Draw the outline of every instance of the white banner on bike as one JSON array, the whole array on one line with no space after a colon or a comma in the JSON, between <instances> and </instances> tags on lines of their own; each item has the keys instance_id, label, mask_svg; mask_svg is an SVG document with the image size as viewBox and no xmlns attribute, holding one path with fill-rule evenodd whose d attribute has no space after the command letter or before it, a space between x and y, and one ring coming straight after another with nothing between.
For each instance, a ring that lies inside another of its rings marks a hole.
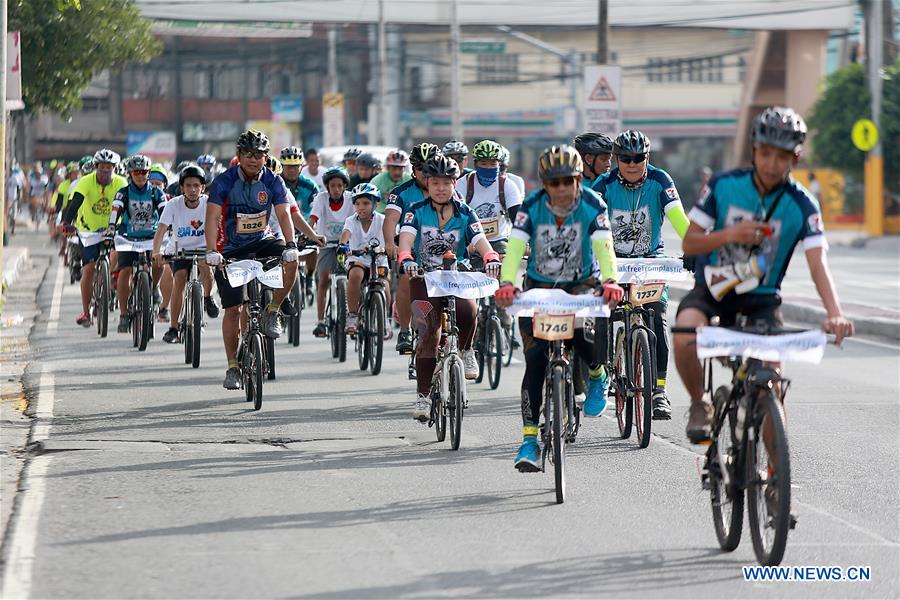
<instances>
[{"instance_id":1,"label":"white banner on bike","mask_svg":"<svg viewBox=\"0 0 900 600\"><path fill-rule=\"evenodd\" d=\"M453 296L466 299L476 299L492 295L500 286L497 280L483 273L478 272L448 271L437 270L425 273L425 280L427 293L430 297Z\"/></svg>"},{"instance_id":2,"label":"white banner on bike","mask_svg":"<svg viewBox=\"0 0 900 600\"><path fill-rule=\"evenodd\" d=\"M101 243L105 238L105 232L78 232L77 234L82 246L89 247Z\"/></svg>"},{"instance_id":3,"label":"white banner on bike","mask_svg":"<svg viewBox=\"0 0 900 600\"><path fill-rule=\"evenodd\" d=\"M234 262L225 267L229 282L233 288L242 285L256 279L265 286L275 289L279 289L283 287L283 272L281 267L277 267L273 268L268 271L264 271L262 265L259 261L247 259Z\"/></svg>"},{"instance_id":4,"label":"white banner on bike","mask_svg":"<svg viewBox=\"0 0 900 600\"><path fill-rule=\"evenodd\" d=\"M774 362L798 362L818 364L822 361L827 340L823 330L811 330L806 332L776 335L762 335L740 332L720 327L702 327L697 330L697 346L699 359L708 358L736 356Z\"/></svg>"},{"instance_id":5,"label":"white banner on bike","mask_svg":"<svg viewBox=\"0 0 900 600\"><path fill-rule=\"evenodd\" d=\"M153 250L153 240L130 240L122 236L118 235L115 238L115 250L121 252L145 252Z\"/></svg>"},{"instance_id":6,"label":"white banner on bike","mask_svg":"<svg viewBox=\"0 0 900 600\"><path fill-rule=\"evenodd\" d=\"M608 307L601 297L594 296L593 294L573 295L559 289L545 289L535 288L522 293L507 310L510 315L525 317L531 316L535 313L553 315L574 315L578 317L608 317L610 313Z\"/></svg>"},{"instance_id":7,"label":"white banner on bike","mask_svg":"<svg viewBox=\"0 0 900 600\"><path fill-rule=\"evenodd\" d=\"M627 283L657 281L682 281L690 279L692 274L683 268L682 259L667 257L649 258L617 258L618 283Z\"/></svg>"}]
</instances>

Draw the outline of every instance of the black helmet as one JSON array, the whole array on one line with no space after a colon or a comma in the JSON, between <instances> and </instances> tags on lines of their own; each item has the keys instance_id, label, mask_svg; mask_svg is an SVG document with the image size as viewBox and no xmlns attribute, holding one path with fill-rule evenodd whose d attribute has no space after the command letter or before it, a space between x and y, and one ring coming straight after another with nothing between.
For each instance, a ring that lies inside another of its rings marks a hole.
<instances>
[{"instance_id":1,"label":"black helmet","mask_svg":"<svg viewBox=\"0 0 900 600\"><path fill-rule=\"evenodd\" d=\"M807 134L807 127L803 119L792 108L778 107L768 107L754 121L752 132L752 144L765 144L789 151L795 154L800 153Z\"/></svg>"},{"instance_id":2,"label":"black helmet","mask_svg":"<svg viewBox=\"0 0 900 600\"><path fill-rule=\"evenodd\" d=\"M335 178L339 178L343 180L346 186L349 186L350 180L346 170L342 167L332 167L325 172L323 176L323 183L326 187L330 181Z\"/></svg>"},{"instance_id":3,"label":"black helmet","mask_svg":"<svg viewBox=\"0 0 900 600\"><path fill-rule=\"evenodd\" d=\"M236 146L238 151L254 151L268 153L270 149L270 145L268 137L262 132L250 129L240 134Z\"/></svg>"},{"instance_id":4,"label":"black helmet","mask_svg":"<svg viewBox=\"0 0 900 600\"><path fill-rule=\"evenodd\" d=\"M358 156L356 160L358 166L373 168L380 168L382 165L381 161L371 153L363 153Z\"/></svg>"},{"instance_id":5,"label":"black helmet","mask_svg":"<svg viewBox=\"0 0 900 600\"><path fill-rule=\"evenodd\" d=\"M354 147L349 147L345 152L343 157L343 161L352 160L356 160L364 153L361 149Z\"/></svg>"},{"instance_id":6,"label":"black helmet","mask_svg":"<svg viewBox=\"0 0 900 600\"><path fill-rule=\"evenodd\" d=\"M583 163L580 155L574 147L567 145L553 146L544 150L539 159L538 170L540 179L544 180L581 175L583 170Z\"/></svg>"},{"instance_id":7,"label":"black helmet","mask_svg":"<svg viewBox=\"0 0 900 600\"><path fill-rule=\"evenodd\" d=\"M460 170L456 161L451 158L439 153L434 155L425 162L422 169L427 177L447 177L455 180L459 178L460 174Z\"/></svg>"},{"instance_id":8,"label":"black helmet","mask_svg":"<svg viewBox=\"0 0 900 600\"><path fill-rule=\"evenodd\" d=\"M614 155L636 155L648 153L651 145L649 138L644 134L637 130L626 130L618 135L613 144Z\"/></svg>"},{"instance_id":9,"label":"black helmet","mask_svg":"<svg viewBox=\"0 0 900 600\"><path fill-rule=\"evenodd\" d=\"M207 182L205 171L200 166L191 163L184 167L179 174L179 185L183 185L185 180L188 178L198 178L204 186Z\"/></svg>"},{"instance_id":10,"label":"black helmet","mask_svg":"<svg viewBox=\"0 0 900 600\"><path fill-rule=\"evenodd\" d=\"M138 171L149 171L152 165L151 159L147 156L138 154L130 157L126 160L125 167L127 172Z\"/></svg>"},{"instance_id":11,"label":"black helmet","mask_svg":"<svg viewBox=\"0 0 900 600\"><path fill-rule=\"evenodd\" d=\"M469 150L465 143L460 141L452 140L449 141L443 146L442 153L448 156L468 156Z\"/></svg>"},{"instance_id":12,"label":"black helmet","mask_svg":"<svg viewBox=\"0 0 900 600\"><path fill-rule=\"evenodd\" d=\"M612 154L613 148L613 142L609 137L601 133L589 132L585 132L575 137L573 141L573 146L583 157L588 154L592 155L605 154Z\"/></svg>"},{"instance_id":13,"label":"black helmet","mask_svg":"<svg viewBox=\"0 0 900 600\"><path fill-rule=\"evenodd\" d=\"M434 155L440 153L440 149L437 145L430 143L421 143L414 146L413 147L410 154L410 161L413 166L420 167Z\"/></svg>"}]
</instances>

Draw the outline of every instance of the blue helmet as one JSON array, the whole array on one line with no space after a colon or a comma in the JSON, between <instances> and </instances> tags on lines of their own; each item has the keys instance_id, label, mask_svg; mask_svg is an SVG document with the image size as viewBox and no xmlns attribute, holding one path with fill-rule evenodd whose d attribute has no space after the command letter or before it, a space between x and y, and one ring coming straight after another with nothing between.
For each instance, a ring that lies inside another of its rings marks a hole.
<instances>
[{"instance_id":1,"label":"blue helmet","mask_svg":"<svg viewBox=\"0 0 900 600\"><path fill-rule=\"evenodd\" d=\"M379 188L370 183L361 183L354 187L351 193L353 201L355 202L357 198L367 196L372 198L375 203L381 202L382 196Z\"/></svg>"},{"instance_id":2,"label":"blue helmet","mask_svg":"<svg viewBox=\"0 0 900 600\"><path fill-rule=\"evenodd\" d=\"M217 163L216 159L213 155L209 154L203 154L198 156L196 160L196 164L200 166L211 166Z\"/></svg>"},{"instance_id":3,"label":"blue helmet","mask_svg":"<svg viewBox=\"0 0 900 600\"><path fill-rule=\"evenodd\" d=\"M349 186L350 182L349 176L346 170L342 167L334 167L327 170L323 175L323 183L326 187L328 185L329 181L335 178L339 178L343 180L346 186Z\"/></svg>"},{"instance_id":4,"label":"blue helmet","mask_svg":"<svg viewBox=\"0 0 900 600\"><path fill-rule=\"evenodd\" d=\"M648 153L651 145L649 138L643 133L637 130L626 130L618 135L613 144L613 153L617 155L636 155Z\"/></svg>"}]
</instances>

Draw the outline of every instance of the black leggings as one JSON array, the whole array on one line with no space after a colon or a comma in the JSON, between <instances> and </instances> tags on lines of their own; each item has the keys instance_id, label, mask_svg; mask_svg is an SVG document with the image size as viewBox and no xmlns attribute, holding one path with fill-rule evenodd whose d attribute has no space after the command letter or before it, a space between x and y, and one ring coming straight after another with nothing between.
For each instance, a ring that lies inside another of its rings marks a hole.
<instances>
[{"instance_id":1,"label":"black leggings","mask_svg":"<svg viewBox=\"0 0 900 600\"><path fill-rule=\"evenodd\" d=\"M650 303L644 306L654 311L654 316L652 328L656 337L657 378L661 380L666 379L669 353L669 343L667 335L667 298L657 302ZM608 319L599 319L595 320L596 335L597 339L606 340L608 334ZM600 364L605 364L608 359L608 347L604 342L599 355Z\"/></svg>"}]
</instances>

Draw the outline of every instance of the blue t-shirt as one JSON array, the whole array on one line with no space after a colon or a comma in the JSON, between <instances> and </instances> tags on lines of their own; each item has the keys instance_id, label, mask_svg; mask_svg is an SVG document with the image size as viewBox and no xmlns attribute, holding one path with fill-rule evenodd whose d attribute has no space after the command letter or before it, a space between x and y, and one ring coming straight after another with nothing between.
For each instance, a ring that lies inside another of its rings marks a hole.
<instances>
[{"instance_id":1,"label":"blue t-shirt","mask_svg":"<svg viewBox=\"0 0 900 600\"><path fill-rule=\"evenodd\" d=\"M401 222L401 233L410 233L416 236L413 251L420 265L427 264L437 267L441 266L444 253L451 251L456 253L458 263L467 259L467 247L485 237L478 216L465 204L454 198L450 201L453 207L454 214L443 226L439 225L438 215L428 199L414 204L405 212Z\"/></svg>"},{"instance_id":2,"label":"blue t-shirt","mask_svg":"<svg viewBox=\"0 0 900 600\"><path fill-rule=\"evenodd\" d=\"M649 164L645 181L639 186L632 188L626 186L620 176L618 167L596 179L593 184L593 190L602 196L608 208L616 255L623 257L635 257L656 256L663 253L662 227L666 211L680 203L679 194L671 177L664 171Z\"/></svg>"},{"instance_id":3,"label":"blue t-shirt","mask_svg":"<svg viewBox=\"0 0 900 600\"><path fill-rule=\"evenodd\" d=\"M388 202L385 210L392 210L399 211L403 216L415 204L423 201L425 197L424 192L416 183L416 179L411 179L392 189L388 197Z\"/></svg>"},{"instance_id":4,"label":"blue t-shirt","mask_svg":"<svg viewBox=\"0 0 900 600\"><path fill-rule=\"evenodd\" d=\"M218 176L211 185L208 202L221 206L223 215L218 234L217 247L226 252L235 250L262 239L267 236L266 229L272 208L277 205L289 203L287 196L288 191L282 178L264 167L255 179L247 182L239 165L230 168Z\"/></svg>"},{"instance_id":5,"label":"blue t-shirt","mask_svg":"<svg viewBox=\"0 0 900 600\"><path fill-rule=\"evenodd\" d=\"M580 201L564 220L558 219L549 208L549 198L545 190L540 189L531 193L515 216L511 237L532 244L526 272L529 277L540 282L565 284L582 282L595 275L596 268L591 244L591 240L611 237L606 205L594 191L582 189Z\"/></svg>"},{"instance_id":6,"label":"blue t-shirt","mask_svg":"<svg viewBox=\"0 0 900 600\"><path fill-rule=\"evenodd\" d=\"M772 230L772 238L763 238L758 253L765 256L767 268L760 285L749 293L758 294L777 294L796 245L801 241L805 250L818 247L827 247L819 204L805 188L792 178L766 195L762 202L752 179L752 168L742 168L716 174L704 189L700 198L689 214L690 220L705 229L721 230L747 219L763 221L777 199L778 203L768 223ZM738 244L728 244L697 260L696 279L697 285L706 286L703 268L708 264L719 266L748 261L752 246Z\"/></svg>"},{"instance_id":7,"label":"blue t-shirt","mask_svg":"<svg viewBox=\"0 0 900 600\"><path fill-rule=\"evenodd\" d=\"M301 174L296 182L292 183L285 180L285 184L293 195L304 218L308 220L312 209L312 201L319 191L317 185L313 180Z\"/></svg>"},{"instance_id":8,"label":"blue t-shirt","mask_svg":"<svg viewBox=\"0 0 900 600\"><path fill-rule=\"evenodd\" d=\"M118 229L119 234L130 239L140 240L152 238L155 234L162 206L167 201L162 191L148 183L142 188L138 188L130 181L128 185L119 189L114 198L113 205L121 216L121 222Z\"/></svg>"}]
</instances>

